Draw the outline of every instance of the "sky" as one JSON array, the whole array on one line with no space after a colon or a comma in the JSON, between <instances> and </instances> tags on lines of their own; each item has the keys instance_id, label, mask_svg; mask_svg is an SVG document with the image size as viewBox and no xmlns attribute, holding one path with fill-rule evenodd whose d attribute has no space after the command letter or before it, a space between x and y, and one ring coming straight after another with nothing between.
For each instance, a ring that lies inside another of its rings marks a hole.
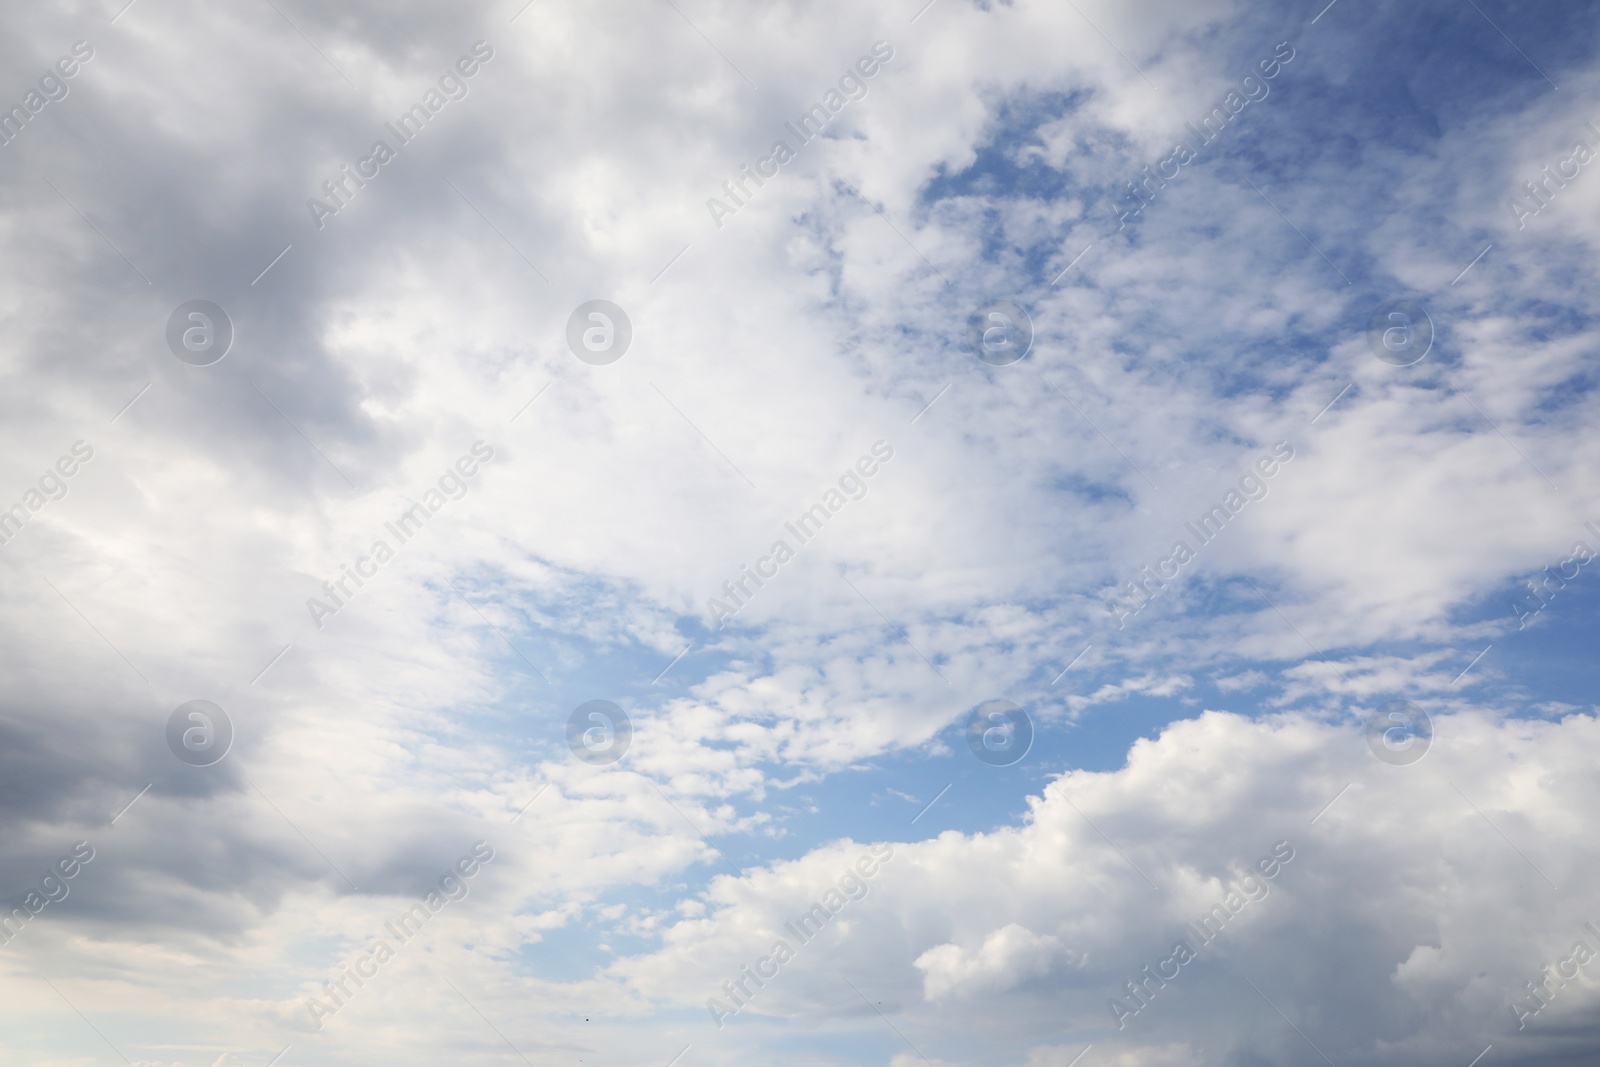
<instances>
[{"instance_id":1,"label":"sky","mask_svg":"<svg viewBox=\"0 0 1600 1067\"><path fill-rule=\"evenodd\" d=\"M358 1064L997 1067L1553 1067L1593 1063L1600 1046L1600 846L1596 842L1600 589L1600 282L1600 35L1585 6L1482 0L1079 0L396 2L89 0L5 6L0 25L0 1067L341 1067Z\"/></svg>"}]
</instances>

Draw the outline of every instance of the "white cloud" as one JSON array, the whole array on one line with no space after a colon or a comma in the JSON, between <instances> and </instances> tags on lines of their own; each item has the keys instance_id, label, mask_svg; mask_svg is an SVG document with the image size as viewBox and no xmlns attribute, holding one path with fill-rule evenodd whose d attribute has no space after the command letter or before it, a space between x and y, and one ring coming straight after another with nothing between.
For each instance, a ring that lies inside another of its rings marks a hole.
<instances>
[{"instance_id":1,"label":"white cloud","mask_svg":"<svg viewBox=\"0 0 1600 1067\"><path fill-rule=\"evenodd\" d=\"M1506 723L1481 710L1438 717L1436 748L1413 767L1390 767L1372 758L1356 728L1289 715L1257 720L1212 711L1134 746L1127 768L1105 773L1073 772L1034 800L1024 825L897 846L870 895L842 916L837 931L759 992L756 1010L797 1021L819 1011L848 1028L849 982L894 1004L894 1022L912 1042L954 1059L986 1041L1062 1044L1060 1033L1140 1050L1125 1062L1163 1062L1191 1041L1238 1056L1290 1056L1299 1037L1264 1003L1239 1004L1252 981L1337 1062L1378 1062L1400 1048L1416 1062L1450 1063L1461 1047L1505 1042L1535 1063L1554 1055L1568 1026L1596 1002L1589 983L1569 987L1550 1016L1518 1033L1509 1003L1575 939L1597 940L1580 923L1596 914L1582 891L1600 859L1584 838L1581 814L1594 799L1581 754L1599 725L1583 714L1554 723ZM650 995L693 1004L767 942L851 851L846 845L717 888L711 916L673 926L660 953L619 967ZM1138 1003L1125 990L1182 939L1198 957L1165 983L1147 984L1148 1003L1118 1032L1106 1002ZM1233 913L1226 923L1195 929L1215 904ZM1257 864L1278 857L1266 879Z\"/></svg>"},{"instance_id":2,"label":"white cloud","mask_svg":"<svg viewBox=\"0 0 1600 1067\"><path fill-rule=\"evenodd\" d=\"M1043 976L1062 955L1058 940L1051 936L1040 936L1015 922L990 932L976 950L968 951L953 943L938 945L922 953L913 963L924 975L923 985L925 999L939 1001L953 994L966 996L1004 992L1026 979Z\"/></svg>"},{"instance_id":3,"label":"white cloud","mask_svg":"<svg viewBox=\"0 0 1600 1067\"><path fill-rule=\"evenodd\" d=\"M1175 1065L1229 1055L1293 1063L1306 1052L1235 980L1248 975L1345 1063L1386 1055L1464 1064L1477 1050L1451 1045L1578 933L1509 839L1570 895L1590 875L1581 756L1593 727L1570 694L1501 705L1496 659L1456 673L1509 625L1472 614L1520 577L1562 557L1596 509L1588 309L1600 179L1586 175L1520 232L1504 196L1581 132L1591 73L1562 71L1563 95L1483 100L1416 147L1354 135L1336 95L1360 92L1370 30L1218 3L941 3L923 13L845 5L535 5L532 9L218 8L48 6L6 19L6 69L33 71L82 36L98 56L5 153L0 501L17 500L74 440L92 441L96 458L0 552L1 800L15 890L73 840L92 839L102 858L0 960L25 1063L103 1055L40 974L134 1058L181 1047L184 1062L264 1063L288 1042L330 1062L451 1060L502 1054L486 1016L531 1057L749 1059L748 1033L850 1038L850 1063L906 1056L879 1009L938 1062L1064 1063L1094 1039L1096 1062ZM1028 704L1043 733L1118 715L1127 697L1198 700L1206 677L1282 712L1256 720L1210 712L1132 747L1125 768L1032 792L1023 823L902 843L877 881L719 1040L705 1037L705 1003L880 834L868 820L827 827L788 788L945 756L949 725L997 693ZM1301 53L1216 156L1166 190L1131 232L1113 236L1102 193L1166 150L1183 114L1288 35ZM476 887L323 1033L305 1028L303 998L477 838L501 851ZM1280 837L1307 844L1272 892L1123 1034L1106 1035L1104 1002ZM1195 572L1117 633L1099 596L1164 551L1262 448L1291 440L1297 459L1198 559ZM316 230L304 201L478 37L496 59L348 208ZM879 38L896 51L860 101L719 231L703 202ZM705 602L879 438L896 457L724 630L707 631ZM478 439L496 458L320 630L305 605ZM1439 327L1434 357L1404 372L1373 361L1360 332L1388 288L1421 292ZM1350 722L1396 693L1437 714L1438 750L1413 769L1374 766ZM967 311L997 294L1027 303L1038 331L1029 361L991 371L961 349ZM171 708L196 696L220 702L238 729L229 759L205 771L175 763L161 736ZM624 703L637 728L626 762L594 769L566 757L566 714L595 695ZM162 340L171 308L200 295L224 304L237 327L234 351L210 369L176 362ZM597 295L628 309L635 345L612 367L581 365L564 348L566 316ZM1566 993L1519 1043L1555 1059L1553 1030L1591 1007L1586 987ZM1308 239L1360 281L1347 293ZM1456 287L1449 279L1490 241L1496 246ZM1238 179L1246 171L1308 238Z\"/></svg>"}]
</instances>

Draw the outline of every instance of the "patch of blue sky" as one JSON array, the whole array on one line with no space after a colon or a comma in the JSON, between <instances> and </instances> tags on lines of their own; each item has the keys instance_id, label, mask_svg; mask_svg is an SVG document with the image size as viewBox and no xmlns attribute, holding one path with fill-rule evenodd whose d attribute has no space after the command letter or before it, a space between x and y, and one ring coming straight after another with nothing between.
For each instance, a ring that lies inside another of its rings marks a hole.
<instances>
[{"instance_id":1,"label":"patch of blue sky","mask_svg":"<svg viewBox=\"0 0 1600 1067\"><path fill-rule=\"evenodd\" d=\"M1306 698L1296 706L1323 707L1331 700L1349 707L1369 706L1382 699L1455 697L1464 702L1490 703L1511 716L1545 716L1555 704L1592 712L1595 692L1600 690L1600 660L1592 655L1595 634L1600 632L1600 562L1586 565L1559 589L1526 628L1519 629L1513 601L1526 613L1534 604L1521 581L1510 583L1479 599L1452 620L1461 636L1445 643L1435 640L1386 640L1313 650L1287 623L1283 623L1283 659L1270 661L1230 660L1210 664L1212 678L1260 672L1262 683L1249 689L1250 699L1242 699L1238 691L1223 691L1204 675L1195 674L1193 687L1170 698L1131 697L1110 707L1144 704L1168 708L1176 719L1189 715L1182 709L1197 697L1207 707L1271 714L1273 707L1262 703L1282 685L1277 672L1300 662L1319 662L1324 655L1337 664L1362 655L1419 658L1443 651L1450 653L1430 671L1453 682L1446 690L1400 684L1386 692L1359 699L1328 696ZM1267 606L1240 578L1211 583L1197 577L1193 582L1196 597L1176 609L1176 598L1158 598L1129 626L1182 623L1160 617L1163 612L1180 612L1197 621L1215 620L1236 614L1253 614ZM1281 606L1287 602L1264 575L1252 580ZM1494 621L1504 624L1500 632L1481 637L1466 634ZM1106 707L1095 707L1084 715L1083 726L1095 724ZM1600 552L1600 540L1582 530L1574 535ZM1563 544L1551 559L1553 565L1566 558L1570 546ZM1115 638L1100 642L1107 651L1116 648Z\"/></svg>"},{"instance_id":2,"label":"patch of blue sky","mask_svg":"<svg viewBox=\"0 0 1600 1067\"><path fill-rule=\"evenodd\" d=\"M1565 569L1575 577L1545 585L1543 609L1532 611L1539 603L1524 583L1542 572L1535 568L1480 598L1455 616L1454 622L1461 628L1500 621L1505 628L1477 642L1462 640L1461 670L1484 648L1488 650L1456 688L1466 700L1491 701L1509 715L1538 715L1537 704L1563 703L1593 712L1600 687L1600 658L1594 655L1595 640L1600 633L1600 559ZM1559 581L1562 563L1571 557L1572 542L1581 541L1592 551L1600 553L1600 539L1576 524L1570 537L1551 546L1550 571Z\"/></svg>"},{"instance_id":3,"label":"patch of blue sky","mask_svg":"<svg viewBox=\"0 0 1600 1067\"><path fill-rule=\"evenodd\" d=\"M1072 192L1074 171L1070 167L1059 169L1046 165L1036 149L1043 146L1035 132L1072 114L1089 99L1086 93L1045 92L1021 95L998 103L985 141L976 147L974 161L958 171L941 164L920 192L922 205L929 208L946 199L1017 197L1048 199Z\"/></svg>"},{"instance_id":4,"label":"patch of blue sky","mask_svg":"<svg viewBox=\"0 0 1600 1067\"><path fill-rule=\"evenodd\" d=\"M761 1016L757 1007L730 1020L728 1025L746 1030L759 1039L763 1052L774 1062L813 1063L892 1063L909 1052L906 1042L892 1031L860 996L840 980L835 985L836 996L832 1005L840 1014L859 1016L858 1029L830 1033L818 1030L806 1032L792 1026L786 1020ZM798 960L790 966L803 967L807 961ZM892 1012L895 1006L891 1004L885 1010Z\"/></svg>"},{"instance_id":5,"label":"patch of blue sky","mask_svg":"<svg viewBox=\"0 0 1600 1067\"><path fill-rule=\"evenodd\" d=\"M1126 481L1111 482L1094 479L1087 470L1063 469L1054 475L1043 487L1047 491L1071 495L1089 504L1102 505L1115 502L1131 508L1138 504ZM1090 428L1084 426L1086 443L1093 436L1095 445L1101 443Z\"/></svg>"},{"instance_id":6,"label":"patch of blue sky","mask_svg":"<svg viewBox=\"0 0 1600 1067\"><path fill-rule=\"evenodd\" d=\"M980 260L992 263L1004 263L1029 279L1042 278L1059 250L1060 233L1043 230L1016 231L1007 228L1005 214L1019 201L1036 200L1046 202L1083 196L1089 179L1071 164L1081 153L1069 155L1067 165L1059 169L1044 162L1038 130L1070 115L1087 99L1084 93L1046 93L1020 97L1000 104L987 141L978 148L974 161L958 171L943 166L919 191L918 208L927 215L937 215L948 205L959 205L958 212L968 214L979 204L982 215ZM1093 141L1080 137L1076 146L1094 155Z\"/></svg>"},{"instance_id":7,"label":"patch of blue sky","mask_svg":"<svg viewBox=\"0 0 1600 1067\"><path fill-rule=\"evenodd\" d=\"M826 778L770 795L786 835L765 846L773 859L797 859L821 845L848 837L856 842L920 840L953 829L968 833L983 832L1017 821L1026 810L1026 797L1042 788L1051 772L1049 745L1042 745L1037 718L1034 748L1017 765L995 768L979 761L966 746L963 719L940 734L943 751L915 748L886 754Z\"/></svg>"},{"instance_id":8,"label":"patch of blue sky","mask_svg":"<svg viewBox=\"0 0 1600 1067\"><path fill-rule=\"evenodd\" d=\"M658 936L633 933L629 928L634 918L646 911L670 911L690 886L676 882L664 886L631 885L606 893L560 925L539 930L539 941L523 944L511 959L519 971L546 981L568 983L596 978L616 959L654 950L661 944ZM621 916L607 916L601 913L619 904L627 911ZM682 917L673 912L662 925L663 930Z\"/></svg>"},{"instance_id":9,"label":"patch of blue sky","mask_svg":"<svg viewBox=\"0 0 1600 1067\"><path fill-rule=\"evenodd\" d=\"M1524 715L1539 712L1539 705L1567 704L1591 714L1597 710L1595 693L1600 692L1600 658L1595 655L1596 640L1600 635L1600 577L1586 569L1554 599L1534 624L1521 631L1514 630L1496 642L1473 670L1484 670L1492 688L1497 682L1504 690L1526 694L1527 706L1506 708L1510 713Z\"/></svg>"},{"instance_id":10,"label":"patch of blue sky","mask_svg":"<svg viewBox=\"0 0 1600 1067\"><path fill-rule=\"evenodd\" d=\"M710 657L725 666L726 658L718 653L702 615L683 612L673 620L681 642L673 653L665 653L630 636L618 625L613 638L602 643L583 636L576 629L541 623L537 618L570 619L599 607L621 613L631 610L632 594L595 583L566 592L560 601L535 602L518 596L492 592L484 584L470 585L458 580L457 584L479 610L492 617L510 611L518 622L496 624L505 640L473 613L470 624L480 625L510 660L505 664L527 674L532 663L549 680L546 689L557 705L573 699L572 707L589 699L650 698L661 691L657 679L667 683L683 660L674 665L672 658L685 648L684 660Z\"/></svg>"}]
</instances>

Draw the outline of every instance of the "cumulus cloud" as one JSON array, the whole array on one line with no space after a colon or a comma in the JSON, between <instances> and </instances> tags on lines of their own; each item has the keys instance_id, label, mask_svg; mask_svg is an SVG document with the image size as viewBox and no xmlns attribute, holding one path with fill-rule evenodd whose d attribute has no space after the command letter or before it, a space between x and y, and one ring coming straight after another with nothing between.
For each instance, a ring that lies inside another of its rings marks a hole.
<instances>
[{"instance_id":1,"label":"cumulus cloud","mask_svg":"<svg viewBox=\"0 0 1600 1067\"><path fill-rule=\"evenodd\" d=\"M1337 1062L1467 1063L1490 1040L1534 1064L1590 1056L1588 977L1573 979L1519 1030L1509 1004L1584 937L1591 706L1588 571L1544 583L1535 625L1518 621L1530 578L1599 545L1590 303L1600 177L1547 178L1592 132L1593 37L1560 12L1251 9L1221 2L777 4L178 7L60 3L0 15L1 122L0 583L0 902L29 916L0 950L19 1063L104 1056L165 1063L364 1062L488 1059L724 1062L774 1054L841 1062L1123 1063L1303 1062L1313 1043ZM497 857L374 977L343 972L477 840ZM973 762L959 733L971 708L1000 697L1025 707L1037 732L1029 758L1009 769ZM1410 768L1375 761L1359 726L1395 699L1434 716L1434 749ZM1399 296L1427 308L1434 348L1410 368L1374 358L1367 318ZM613 700L632 720L630 750L611 765L573 758L567 717L589 699ZM968 315L1002 297L1028 309L1033 348L1010 367L974 358ZM168 319L194 299L219 304L233 330L227 355L204 367L171 347ZM168 718L196 698L225 709L232 747L208 767L174 754ZM633 340L609 366L576 357L568 318L595 298L624 308ZM1177 177L1146 179L1211 103L1230 111L1224 134ZM1219 903L1227 927L1162 987L1145 977ZM819 904L829 918L761 986L743 976ZM27 896L79 841L96 854L36 915ZM1225 503L1261 456L1281 442L1294 456L1239 508ZM746 1005L720 1030L705 1007L732 982ZM1106 598L1138 582L1142 607L1118 626ZM1268 882L1245 882L1282 841L1295 853ZM1176 576L1149 577L1181 540L1194 552ZM1220 502L1230 517L1213 537L1189 528ZM792 129L814 103L830 113L820 136ZM903 819L864 796L916 796ZM879 456L859 495L840 477ZM795 158L748 178L787 139ZM342 1001L320 1029L307 998ZM820 501L821 529L790 529Z\"/></svg>"},{"instance_id":2,"label":"cumulus cloud","mask_svg":"<svg viewBox=\"0 0 1600 1067\"><path fill-rule=\"evenodd\" d=\"M1535 1017L1525 987L1582 941L1600 951L1600 938L1583 924L1598 919L1583 889L1600 859L1581 830L1594 785L1583 755L1599 727L1593 714L1573 714L1551 723L1508 722L1491 709L1464 709L1435 721L1436 747L1411 767L1374 760L1357 725L1288 714L1259 719L1211 711L1134 745L1122 770L1068 773L1033 798L1021 825L897 845L872 892L845 916L820 951L810 946L752 999L752 1010L798 1020L818 1012L848 1020L855 992L894 998L897 1026L930 1054L958 1060L985 1046L1005 1049L1006 1062L1029 1063L1069 1035L1141 1062L1182 1054L1291 1061L1322 1050L1338 1062L1381 1063L1400 1053L1417 1062L1448 1064L1491 1043L1514 1050L1522 1062L1564 1062L1565 1050L1593 1039L1580 1021L1595 1002L1589 977L1571 978ZM709 915L675 925L659 955L625 965L627 975L655 995L693 1003L739 970L734 958L784 934L783 921L850 851L836 847L740 885L729 879L711 896ZM761 1041L752 1022L743 1040Z\"/></svg>"},{"instance_id":3,"label":"cumulus cloud","mask_svg":"<svg viewBox=\"0 0 1600 1067\"><path fill-rule=\"evenodd\" d=\"M930 1001L937 1001L953 994L964 994L1004 992L1025 979L1045 974L1061 951L1055 937L1038 935L1015 922L989 933L974 951L966 951L960 945L948 943L928 949L912 963L924 973L924 996Z\"/></svg>"}]
</instances>

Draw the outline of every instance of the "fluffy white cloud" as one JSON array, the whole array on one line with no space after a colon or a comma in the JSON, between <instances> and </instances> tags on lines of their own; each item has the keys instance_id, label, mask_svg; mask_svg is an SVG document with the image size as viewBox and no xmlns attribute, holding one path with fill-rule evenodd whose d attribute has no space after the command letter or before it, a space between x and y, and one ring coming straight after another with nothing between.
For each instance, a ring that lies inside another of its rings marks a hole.
<instances>
[{"instance_id":1,"label":"fluffy white cloud","mask_svg":"<svg viewBox=\"0 0 1600 1067\"><path fill-rule=\"evenodd\" d=\"M1024 980L1046 974L1060 954L1059 943L1055 937L1038 935L1018 924L1012 923L989 934L975 951L965 951L961 945L948 943L928 949L912 963L924 973L924 996L930 1001L938 1001L954 994L971 995L1004 992Z\"/></svg>"},{"instance_id":2,"label":"fluffy white cloud","mask_svg":"<svg viewBox=\"0 0 1600 1067\"><path fill-rule=\"evenodd\" d=\"M1560 1062L1563 1049L1594 1038L1584 1019L1600 998L1590 973L1569 981L1539 1014L1520 1017L1511 1004L1534 1005L1524 987L1583 943L1600 954L1600 937L1582 925L1600 914L1588 890L1600 861L1582 826L1597 789L1584 755L1600 727L1591 713L1543 723L1505 721L1486 708L1437 717L1434 748L1412 766L1388 766L1372 757L1357 725L1290 714L1258 719L1211 711L1134 746L1120 771L1069 773L1034 799L1022 824L971 835L951 831L921 843L897 844L863 900L843 904L823 935L801 945L787 928L861 848L846 842L743 880L723 879L708 895L709 912L670 927L661 951L615 968L648 994L690 1004L726 995L719 986L781 938L795 944L797 958L749 998L749 1012L799 1022L820 1015L841 1027L864 1028L857 992L882 1001L896 1028L927 1054L960 1063L987 1046L1009 1063L1092 1042L1130 1063L1164 1062L1188 1047L1201 1063L1256 1058L1289 1062L1315 1055L1306 1039L1339 1063L1450 1062L1493 1041L1525 1062ZM762 1041L762 1024L741 1016L715 1037L730 1058Z\"/></svg>"},{"instance_id":3,"label":"fluffy white cloud","mask_svg":"<svg viewBox=\"0 0 1600 1067\"><path fill-rule=\"evenodd\" d=\"M1419 33L1401 4L1305 19L1221 3L844 5L558 5L179 8L145 1L119 12L64 3L0 17L6 70L38 72L80 38L96 55L1 151L1 502L26 520L0 547L1 899L16 902L72 841L92 841L98 858L0 954L17 1063L82 1062L111 1044L137 1062L265 1063L287 1044L321 1062L476 1060L508 1054L650 1063L748 1058L770 1040L813 1060L1066 1063L1093 1041L1095 1063L1298 1062L1307 1052L1239 980L1248 976L1337 1061L1467 1062L1469 1022L1492 1038L1518 985L1569 948L1592 858L1580 835L1592 722L1567 699L1498 700L1493 658L1462 682L1459 669L1516 622L1498 601L1517 579L1563 558L1596 518L1589 318L1600 181L1585 171L1521 230L1505 201L1581 136L1594 75L1574 58L1550 97L1489 89L1453 111L1419 70L1402 75L1428 137L1368 137L1373 26ZM1113 720L1137 701L1204 700L1208 676L1272 716L1208 713L1133 746L1125 769L992 789L1030 812L1023 823L920 840L807 821L808 797L898 762L941 770L951 723L997 693L1028 704L1046 746ZM1120 232L1106 201L1281 39L1298 53L1214 150ZM1107 1032L1109 999L1279 839L1298 850L1273 887L1122 1031ZM321 1031L305 1003L480 838L497 859ZM1297 456L1174 584L1119 630L1104 607L1278 440ZM718 228L705 203L880 40L894 50L865 93ZM428 126L319 229L305 205L478 39L495 54ZM894 857L723 1031L704 1008L885 835ZM894 457L720 629L706 608L881 440ZM1349 722L1394 695L1438 715L1438 750L1412 769L1375 766ZM1416 294L1436 320L1436 353L1413 369L1377 363L1362 336L1372 305ZM963 349L967 314L996 296L1026 304L1037 332L1029 360L991 369ZM174 761L162 733L173 707L200 696L226 707L237 732L227 760L203 770ZM594 696L619 701L637 728L625 761L597 769L569 758L566 715ZM232 352L204 369L173 359L163 336L173 307L200 296L223 304L236 327ZM625 359L594 368L566 351L567 316L596 296L622 304L635 330ZM1579 981L1517 1038L1529 1063L1586 1045ZM40 475L79 440L95 450L58 499ZM479 441L494 454L458 493L439 479ZM387 526L432 491L441 504L405 544ZM382 539L395 554L361 581L346 577Z\"/></svg>"}]
</instances>

